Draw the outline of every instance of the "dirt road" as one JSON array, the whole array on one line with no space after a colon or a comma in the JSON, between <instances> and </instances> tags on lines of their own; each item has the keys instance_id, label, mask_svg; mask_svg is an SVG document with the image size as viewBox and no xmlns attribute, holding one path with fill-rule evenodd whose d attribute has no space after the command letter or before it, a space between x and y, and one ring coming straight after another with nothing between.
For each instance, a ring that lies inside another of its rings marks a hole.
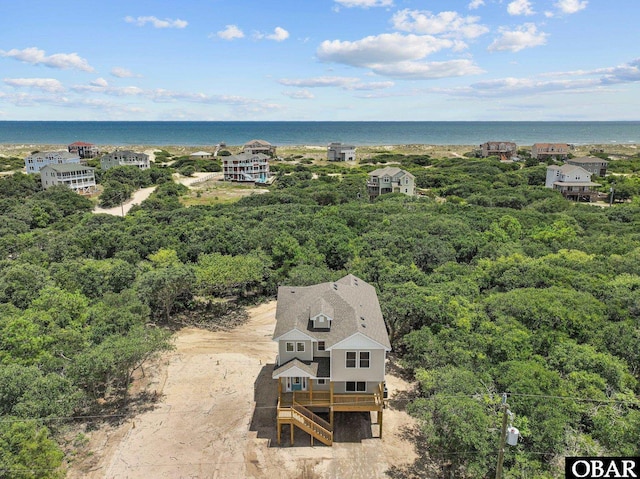
<instances>
[{"instance_id":1,"label":"dirt road","mask_svg":"<svg viewBox=\"0 0 640 479\"><path fill-rule=\"evenodd\" d=\"M126 215L132 206L140 204L151 195L151 193L155 190L156 186L144 188L134 191L132 198L121 205L110 208L102 208L97 206L94 208L93 213L102 213L117 216L121 216ZM206 179L216 178L222 175L221 173L196 172L192 177L183 177L177 174L175 181L189 187Z\"/></svg>"},{"instance_id":2,"label":"dirt road","mask_svg":"<svg viewBox=\"0 0 640 479\"><path fill-rule=\"evenodd\" d=\"M343 421L356 421L355 431L357 438L353 438L354 428L343 427L343 438L337 434L333 447L318 445L311 447L309 436L296 429L295 447L290 447L286 430L282 447L277 446L275 422L276 389L271 374L277 346L271 339L275 322L275 301L251 309L248 323L229 332L212 332L189 328L176 333L176 350L168 354L146 371L149 382L146 390L162 396L154 408L116 427L105 426L88 434L91 453L73 465L67 477L94 479L173 478L382 478L390 466L412 462L415 458L413 446L400 436L415 423L404 411L387 408L384 414L384 432L382 440L378 438L377 425L370 423L369 418L343 417ZM387 381L392 396L397 389L408 387L400 379L390 376Z\"/></svg>"}]
</instances>

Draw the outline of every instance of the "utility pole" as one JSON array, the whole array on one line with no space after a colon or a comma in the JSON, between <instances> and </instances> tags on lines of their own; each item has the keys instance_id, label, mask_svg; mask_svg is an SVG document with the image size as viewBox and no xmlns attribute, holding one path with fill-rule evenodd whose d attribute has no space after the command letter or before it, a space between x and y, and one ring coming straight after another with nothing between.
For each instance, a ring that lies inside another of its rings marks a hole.
<instances>
[{"instance_id":1,"label":"utility pole","mask_svg":"<svg viewBox=\"0 0 640 479\"><path fill-rule=\"evenodd\" d=\"M507 431L508 411L507 397L506 393L503 393L501 408L502 408L503 412L502 424L500 441L498 455L498 459L496 471L495 479L501 479L502 477L505 444Z\"/></svg>"},{"instance_id":2,"label":"utility pole","mask_svg":"<svg viewBox=\"0 0 640 479\"><path fill-rule=\"evenodd\" d=\"M611 207L613 202L614 196L614 187L615 183L613 182L612 181L610 188L610 197L609 206Z\"/></svg>"}]
</instances>

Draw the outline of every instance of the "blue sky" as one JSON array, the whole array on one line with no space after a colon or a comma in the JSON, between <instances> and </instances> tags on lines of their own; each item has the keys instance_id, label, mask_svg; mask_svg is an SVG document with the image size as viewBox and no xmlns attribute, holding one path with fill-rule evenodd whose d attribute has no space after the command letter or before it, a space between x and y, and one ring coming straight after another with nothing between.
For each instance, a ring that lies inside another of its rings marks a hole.
<instances>
[{"instance_id":1,"label":"blue sky","mask_svg":"<svg viewBox=\"0 0 640 479\"><path fill-rule=\"evenodd\" d=\"M639 0L221 0L31 0L3 1L0 17L0 120L432 120L640 120L640 56L637 27L640 17Z\"/></svg>"}]
</instances>

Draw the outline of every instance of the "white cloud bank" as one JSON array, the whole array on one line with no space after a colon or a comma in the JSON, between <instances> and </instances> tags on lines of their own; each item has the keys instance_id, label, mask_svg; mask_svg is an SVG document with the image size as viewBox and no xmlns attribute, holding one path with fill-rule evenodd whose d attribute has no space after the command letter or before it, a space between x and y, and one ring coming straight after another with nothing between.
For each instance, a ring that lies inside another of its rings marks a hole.
<instances>
[{"instance_id":1,"label":"white cloud bank","mask_svg":"<svg viewBox=\"0 0 640 479\"><path fill-rule=\"evenodd\" d=\"M532 15L535 13L529 0L514 0L508 4L507 8L507 12L511 15L515 16L520 15Z\"/></svg>"},{"instance_id":2,"label":"white cloud bank","mask_svg":"<svg viewBox=\"0 0 640 479\"><path fill-rule=\"evenodd\" d=\"M118 78L126 78L141 77L141 75L137 74L135 74L129 70L125 68L121 67L113 67L110 73L114 76Z\"/></svg>"},{"instance_id":3,"label":"white cloud bank","mask_svg":"<svg viewBox=\"0 0 640 479\"><path fill-rule=\"evenodd\" d=\"M17 88L30 88L52 93L61 92L65 90L61 82L57 79L45 78L5 78L3 80L5 84Z\"/></svg>"},{"instance_id":4,"label":"white cloud bank","mask_svg":"<svg viewBox=\"0 0 640 479\"><path fill-rule=\"evenodd\" d=\"M588 0L560 0L554 4L562 13L568 14L572 14L582 10L586 8L588 4Z\"/></svg>"},{"instance_id":5,"label":"white cloud bank","mask_svg":"<svg viewBox=\"0 0 640 479\"><path fill-rule=\"evenodd\" d=\"M87 60L81 57L76 53L59 53L47 56L45 51L35 47L30 47L22 50L12 49L8 51L0 50L0 56L5 57L13 58L20 61L34 65L43 65L51 68L64 69L75 69L88 72L93 72L94 68L90 66Z\"/></svg>"},{"instance_id":6,"label":"white cloud bank","mask_svg":"<svg viewBox=\"0 0 640 479\"><path fill-rule=\"evenodd\" d=\"M452 11L444 11L435 15L428 11L424 11L404 9L394 14L391 21L395 29L406 32L430 35L439 35L452 38L476 38L486 33L490 30L485 26L478 23L479 17L471 16L463 17L459 13Z\"/></svg>"},{"instance_id":7,"label":"white cloud bank","mask_svg":"<svg viewBox=\"0 0 640 479\"><path fill-rule=\"evenodd\" d=\"M511 31L504 28L500 29L500 35L488 48L489 51L506 51L517 52L526 48L530 48L546 44L548 34L542 32L538 32L537 27L531 23L527 23Z\"/></svg>"},{"instance_id":8,"label":"white cloud bank","mask_svg":"<svg viewBox=\"0 0 640 479\"><path fill-rule=\"evenodd\" d=\"M334 40L322 42L317 51L317 56L321 61L340 63L356 67L367 68L377 74L385 76L408 79L426 79L475 74L483 72L480 68L476 66L469 60L464 59L441 62L423 62L426 57L444 49L457 48L458 42L445 38L439 38L429 35L421 35L392 33L366 37L355 42Z\"/></svg>"},{"instance_id":9,"label":"white cloud bank","mask_svg":"<svg viewBox=\"0 0 640 479\"><path fill-rule=\"evenodd\" d=\"M141 27L150 24L155 28L173 28L182 29L189 25L187 21L179 19L167 19L161 20L154 16L140 16L135 18L130 16L124 18L125 22L134 24Z\"/></svg>"}]
</instances>

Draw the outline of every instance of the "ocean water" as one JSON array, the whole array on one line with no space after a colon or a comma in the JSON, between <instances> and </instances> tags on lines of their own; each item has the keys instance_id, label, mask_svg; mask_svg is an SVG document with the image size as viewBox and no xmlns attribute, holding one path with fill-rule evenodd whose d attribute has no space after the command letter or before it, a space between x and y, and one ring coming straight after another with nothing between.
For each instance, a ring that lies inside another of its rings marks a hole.
<instances>
[{"instance_id":1,"label":"ocean water","mask_svg":"<svg viewBox=\"0 0 640 479\"><path fill-rule=\"evenodd\" d=\"M261 139L276 145L312 145L325 146L331 142L344 142L358 146L414 144L455 145L478 145L487 141L511 141L524 146L540 142L559 142L579 145L586 144L640 144L640 121L600 122L425 122L301 122L289 121L259 122L146 122L26 121L0 121L0 144L55 144L66 145L76 141L81 141L102 145L124 146L129 145L172 145L209 146L223 142L229 145L241 145L253 139Z\"/></svg>"}]
</instances>

